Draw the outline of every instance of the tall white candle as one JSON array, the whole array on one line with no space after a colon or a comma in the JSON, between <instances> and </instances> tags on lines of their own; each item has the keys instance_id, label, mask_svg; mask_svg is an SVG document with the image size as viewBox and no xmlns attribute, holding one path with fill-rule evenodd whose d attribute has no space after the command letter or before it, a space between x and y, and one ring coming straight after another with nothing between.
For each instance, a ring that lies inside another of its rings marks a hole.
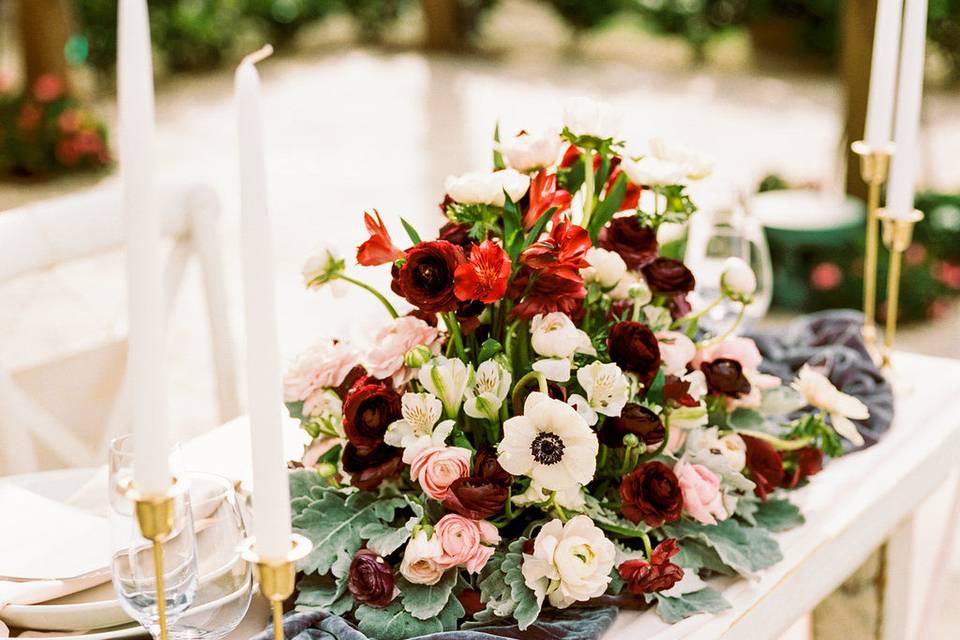
<instances>
[{"instance_id":1,"label":"tall white candle","mask_svg":"<svg viewBox=\"0 0 960 640\"><path fill-rule=\"evenodd\" d=\"M897 100L895 135L896 149L892 160L887 201L887 210L890 215L905 216L912 213L917 165L919 161L918 147L918 133L922 99L925 53L927 6L927 0L906 0Z\"/></svg>"},{"instance_id":2,"label":"tall white candle","mask_svg":"<svg viewBox=\"0 0 960 640\"><path fill-rule=\"evenodd\" d=\"M278 351L274 280L274 265L272 237L268 213L260 104L259 76L254 64L271 53L273 49L266 47L244 59L237 69L235 76L239 142L242 252L246 324L248 397L253 458L253 490L254 530L258 552L267 560L283 560L290 548L290 513L288 481L282 443L282 383Z\"/></svg>"},{"instance_id":3,"label":"tall white candle","mask_svg":"<svg viewBox=\"0 0 960 640\"><path fill-rule=\"evenodd\" d=\"M166 491L170 482L165 399L163 290L160 257L161 225L155 203L154 170L154 98L150 30L145 0L120 0L118 12L118 101L120 170L122 178L126 241L127 287L129 310L129 341L128 372L133 413L134 479L138 489L147 495L159 495Z\"/></svg>"},{"instance_id":4,"label":"tall white candle","mask_svg":"<svg viewBox=\"0 0 960 640\"><path fill-rule=\"evenodd\" d=\"M873 46L869 93L865 131L865 140L871 148L878 149L888 146L892 139L891 129L896 88L897 66L900 38L901 15L903 8L903 0L878 0Z\"/></svg>"}]
</instances>

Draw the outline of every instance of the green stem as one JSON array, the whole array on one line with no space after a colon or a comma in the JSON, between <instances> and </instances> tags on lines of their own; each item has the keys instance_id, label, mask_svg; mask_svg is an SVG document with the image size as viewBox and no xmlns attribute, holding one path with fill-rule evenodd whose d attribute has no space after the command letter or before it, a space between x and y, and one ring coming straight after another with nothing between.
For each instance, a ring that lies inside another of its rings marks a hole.
<instances>
[{"instance_id":1,"label":"green stem","mask_svg":"<svg viewBox=\"0 0 960 640\"><path fill-rule=\"evenodd\" d=\"M333 277L338 278L364 289L376 297L384 306L393 318L398 318L399 315L391 303L378 291L369 285L346 275L337 273L332 276Z\"/></svg>"},{"instance_id":2,"label":"green stem","mask_svg":"<svg viewBox=\"0 0 960 640\"><path fill-rule=\"evenodd\" d=\"M523 407L520 403L521 399L521 394L525 387L529 385L530 381L535 379L538 383L539 391L546 394L548 390L547 382L543 374L538 371L530 371L518 380L513 389L512 400L515 415L522 415L523 411Z\"/></svg>"},{"instance_id":3,"label":"green stem","mask_svg":"<svg viewBox=\"0 0 960 640\"><path fill-rule=\"evenodd\" d=\"M721 343L734 333L744 319L747 305L741 302L741 308L734 323L721 335L697 344L698 349L702 349L708 347Z\"/></svg>"},{"instance_id":4,"label":"green stem","mask_svg":"<svg viewBox=\"0 0 960 640\"><path fill-rule=\"evenodd\" d=\"M649 536L645 533L641 533L641 538L643 542L646 555L648 561L652 561L652 547Z\"/></svg>"},{"instance_id":5,"label":"green stem","mask_svg":"<svg viewBox=\"0 0 960 640\"><path fill-rule=\"evenodd\" d=\"M734 431L740 435L745 435L757 438L765 441L771 444L778 450L789 451L797 450L809 445L815 439L811 436L808 436L800 438L788 440L771 435L763 432L744 429Z\"/></svg>"},{"instance_id":6,"label":"green stem","mask_svg":"<svg viewBox=\"0 0 960 640\"><path fill-rule=\"evenodd\" d=\"M558 504L557 499L557 492L553 492L550 502L550 505L555 512L557 516L563 523L567 522L569 518L563 508Z\"/></svg>"},{"instance_id":7,"label":"green stem","mask_svg":"<svg viewBox=\"0 0 960 640\"><path fill-rule=\"evenodd\" d=\"M592 214L595 185L596 178L593 169L593 157L594 151L588 148L582 155L584 166L584 197L583 214L581 222L581 226L586 229L589 225L590 218Z\"/></svg>"},{"instance_id":8,"label":"green stem","mask_svg":"<svg viewBox=\"0 0 960 640\"><path fill-rule=\"evenodd\" d=\"M442 314L446 325L455 346L456 352L459 358L467 363L467 359L458 322L454 313L449 311L448 313Z\"/></svg>"},{"instance_id":9,"label":"green stem","mask_svg":"<svg viewBox=\"0 0 960 640\"><path fill-rule=\"evenodd\" d=\"M717 306L722 301L727 297L721 293L718 297L705 307L697 311L677 319L671 326L672 329L676 329L685 324L692 322L693 320L697 320Z\"/></svg>"}]
</instances>

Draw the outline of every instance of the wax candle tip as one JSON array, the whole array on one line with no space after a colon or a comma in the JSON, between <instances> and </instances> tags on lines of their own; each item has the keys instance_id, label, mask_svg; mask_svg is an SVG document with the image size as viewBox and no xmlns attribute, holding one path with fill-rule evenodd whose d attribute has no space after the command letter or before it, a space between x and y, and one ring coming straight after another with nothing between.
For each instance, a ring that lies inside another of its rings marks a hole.
<instances>
[{"instance_id":1,"label":"wax candle tip","mask_svg":"<svg viewBox=\"0 0 960 640\"><path fill-rule=\"evenodd\" d=\"M274 51L274 50L271 44L267 44L258 50L251 53L244 57L243 62L248 62L251 64L257 64L271 55Z\"/></svg>"}]
</instances>

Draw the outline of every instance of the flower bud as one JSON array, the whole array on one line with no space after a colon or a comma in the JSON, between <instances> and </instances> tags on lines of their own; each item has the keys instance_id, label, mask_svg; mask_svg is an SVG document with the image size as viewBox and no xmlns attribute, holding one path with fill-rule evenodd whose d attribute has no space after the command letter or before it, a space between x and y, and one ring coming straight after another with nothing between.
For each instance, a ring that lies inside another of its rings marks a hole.
<instances>
[{"instance_id":1,"label":"flower bud","mask_svg":"<svg viewBox=\"0 0 960 640\"><path fill-rule=\"evenodd\" d=\"M334 279L345 270L346 266L345 260L337 254L332 247L321 247L304 263L302 273L307 288L318 288Z\"/></svg>"},{"instance_id":2,"label":"flower bud","mask_svg":"<svg viewBox=\"0 0 960 640\"><path fill-rule=\"evenodd\" d=\"M633 300L634 304L644 305L648 303L652 300L652 293L648 285L644 281L640 281L631 285L628 290L628 294L631 300Z\"/></svg>"},{"instance_id":3,"label":"flower bud","mask_svg":"<svg viewBox=\"0 0 960 640\"><path fill-rule=\"evenodd\" d=\"M726 295L735 300L747 302L757 289L757 281L754 272L744 260L736 257L726 259L720 280L721 288Z\"/></svg>"},{"instance_id":4,"label":"flower bud","mask_svg":"<svg viewBox=\"0 0 960 640\"><path fill-rule=\"evenodd\" d=\"M638 436L632 433L627 433L623 438L623 443L625 447L632 448L639 446L639 440Z\"/></svg>"},{"instance_id":5,"label":"flower bud","mask_svg":"<svg viewBox=\"0 0 960 640\"><path fill-rule=\"evenodd\" d=\"M407 367L412 368L419 368L428 362L433 356L430 347L423 345L419 345L406 352L404 356L404 362Z\"/></svg>"},{"instance_id":6,"label":"flower bud","mask_svg":"<svg viewBox=\"0 0 960 640\"><path fill-rule=\"evenodd\" d=\"M315 469L318 475L323 478L331 478L335 476L338 472L336 465L328 462L321 462L316 465Z\"/></svg>"}]
</instances>

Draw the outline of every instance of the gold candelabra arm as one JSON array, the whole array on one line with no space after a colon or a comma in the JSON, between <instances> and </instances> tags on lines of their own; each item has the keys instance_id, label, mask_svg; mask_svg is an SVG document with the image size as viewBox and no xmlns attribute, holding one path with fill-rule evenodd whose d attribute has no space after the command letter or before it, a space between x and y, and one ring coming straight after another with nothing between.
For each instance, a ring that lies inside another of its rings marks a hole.
<instances>
[{"instance_id":1,"label":"gold candelabra arm","mask_svg":"<svg viewBox=\"0 0 960 640\"><path fill-rule=\"evenodd\" d=\"M284 640L283 621L283 604L295 591L296 563L310 553L313 544L306 538L295 533L291 537L291 545L286 557L278 559L263 558L256 548L255 537L247 538L241 546L242 557L253 564L262 595L270 602L274 635L274 640Z\"/></svg>"},{"instance_id":2,"label":"gold candelabra arm","mask_svg":"<svg viewBox=\"0 0 960 640\"><path fill-rule=\"evenodd\" d=\"M886 210L880 210L879 217L883 224L883 242L890 252L890 262L888 271L886 317L884 340L884 350L882 364L884 369L889 369L891 365L891 354L894 344L897 325L902 258L903 253L908 249L912 241L914 226L925 217L919 210L913 210L906 215L896 215Z\"/></svg>"}]
</instances>

